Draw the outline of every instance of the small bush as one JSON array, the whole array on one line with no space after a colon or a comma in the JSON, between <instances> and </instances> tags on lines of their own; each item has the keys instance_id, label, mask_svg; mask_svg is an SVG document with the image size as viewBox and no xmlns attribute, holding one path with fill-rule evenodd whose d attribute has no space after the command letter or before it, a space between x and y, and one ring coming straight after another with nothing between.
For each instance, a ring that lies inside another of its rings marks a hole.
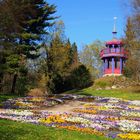
<instances>
[{"instance_id":1,"label":"small bush","mask_svg":"<svg viewBox=\"0 0 140 140\"><path fill-rule=\"evenodd\" d=\"M105 88L107 85L108 84L104 81L98 81L95 83L97 87Z\"/></svg>"},{"instance_id":2,"label":"small bush","mask_svg":"<svg viewBox=\"0 0 140 140\"><path fill-rule=\"evenodd\" d=\"M27 95L29 96L36 97L40 97L45 96L45 94L41 89L37 88L33 89L31 89L28 93Z\"/></svg>"},{"instance_id":3,"label":"small bush","mask_svg":"<svg viewBox=\"0 0 140 140\"><path fill-rule=\"evenodd\" d=\"M113 86L114 82L114 77L108 77L110 76L106 77L103 77L99 79L95 80L94 86L97 87L103 88Z\"/></svg>"},{"instance_id":4,"label":"small bush","mask_svg":"<svg viewBox=\"0 0 140 140\"><path fill-rule=\"evenodd\" d=\"M70 77L71 81L72 88L76 89L80 89L90 86L92 83L91 75L89 71L86 67L85 65L79 65L78 67L74 69L71 73L71 79Z\"/></svg>"}]
</instances>

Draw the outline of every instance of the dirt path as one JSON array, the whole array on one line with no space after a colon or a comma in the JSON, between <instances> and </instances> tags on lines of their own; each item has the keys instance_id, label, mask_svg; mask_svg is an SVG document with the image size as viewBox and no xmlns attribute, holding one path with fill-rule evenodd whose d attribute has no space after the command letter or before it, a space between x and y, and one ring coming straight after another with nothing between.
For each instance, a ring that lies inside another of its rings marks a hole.
<instances>
[{"instance_id":1,"label":"dirt path","mask_svg":"<svg viewBox=\"0 0 140 140\"><path fill-rule=\"evenodd\" d=\"M73 112L71 111L75 108L78 108L83 106L83 103L79 101L69 101L69 102L62 104L57 105L52 107L46 108L45 110L53 112Z\"/></svg>"},{"instance_id":2,"label":"dirt path","mask_svg":"<svg viewBox=\"0 0 140 140\"><path fill-rule=\"evenodd\" d=\"M61 112L59 113L68 112L72 112L73 110L73 109L81 107L83 107L83 105L84 103L79 101L73 100L75 101L67 101L63 104L58 104L54 106L50 107L41 108L37 109L32 109L38 111L44 110L52 112ZM0 107L0 111L2 111L6 109L1 109Z\"/></svg>"}]
</instances>

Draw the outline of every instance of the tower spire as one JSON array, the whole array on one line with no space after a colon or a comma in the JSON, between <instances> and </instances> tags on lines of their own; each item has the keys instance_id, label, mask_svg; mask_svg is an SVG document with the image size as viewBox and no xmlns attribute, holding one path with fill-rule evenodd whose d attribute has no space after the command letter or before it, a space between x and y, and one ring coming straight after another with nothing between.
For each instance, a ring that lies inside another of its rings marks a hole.
<instances>
[{"instance_id":1,"label":"tower spire","mask_svg":"<svg viewBox=\"0 0 140 140\"><path fill-rule=\"evenodd\" d=\"M113 33L113 38L115 38L117 33L116 27L116 23L117 17L114 17L114 25L112 33Z\"/></svg>"}]
</instances>

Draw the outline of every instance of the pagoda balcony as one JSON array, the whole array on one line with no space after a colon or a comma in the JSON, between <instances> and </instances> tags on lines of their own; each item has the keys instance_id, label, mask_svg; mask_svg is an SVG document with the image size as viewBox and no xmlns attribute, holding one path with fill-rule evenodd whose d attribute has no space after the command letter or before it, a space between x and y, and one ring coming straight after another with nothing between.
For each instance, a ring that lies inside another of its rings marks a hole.
<instances>
[{"instance_id":1,"label":"pagoda balcony","mask_svg":"<svg viewBox=\"0 0 140 140\"><path fill-rule=\"evenodd\" d=\"M104 70L104 74L112 74L112 68L107 68L109 69ZM115 68L114 70L114 74L121 74L120 69L121 68Z\"/></svg>"},{"instance_id":2,"label":"pagoda balcony","mask_svg":"<svg viewBox=\"0 0 140 140\"><path fill-rule=\"evenodd\" d=\"M101 49L100 56L102 58L115 56L121 57L128 58L128 51L123 48L106 48L102 50Z\"/></svg>"}]
</instances>

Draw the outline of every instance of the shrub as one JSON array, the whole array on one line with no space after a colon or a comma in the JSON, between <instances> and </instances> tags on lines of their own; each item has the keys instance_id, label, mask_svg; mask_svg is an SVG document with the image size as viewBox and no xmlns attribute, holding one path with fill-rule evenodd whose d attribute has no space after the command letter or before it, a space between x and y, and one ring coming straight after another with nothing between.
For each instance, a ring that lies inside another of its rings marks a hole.
<instances>
[{"instance_id":1,"label":"shrub","mask_svg":"<svg viewBox=\"0 0 140 140\"><path fill-rule=\"evenodd\" d=\"M107 85L108 84L104 81L96 81L96 83L95 83L97 87L105 88Z\"/></svg>"},{"instance_id":2,"label":"shrub","mask_svg":"<svg viewBox=\"0 0 140 140\"><path fill-rule=\"evenodd\" d=\"M31 89L28 93L27 95L29 96L36 97L40 97L45 96L45 92L43 92L43 90L39 88L34 88L36 89Z\"/></svg>"},{"instance_id":3,"label":"shrub","mask_svg":"<svg viewBox=\"0 0 140 140\"><path fill-rule=\"evenodd\" d=\"M99 79L95 80L94 87L98 87L103 88L113 86L114 82L114 78L116 77L106 76L108 77L103 77Z\"/></svg>"},{"instance_id":4,"label":"shrub","mask_svg":"<svg viewBox=\"0 0 140 140\"><path fill-rule=\"evenodd\" d=\"M70 77L71 81L72 88L79 89L87 87L91 85L92 84L91 75L89 71L86 67L87 66L81 65L79 66L72 71L71 74L71 79Z\"/></svg>"},{"instance_id":5,"label":"shrub","mask_svg":"<svg viewBox=\"0 0 140 140\"><path fill-rule=\"evenodd\" d=\"M26 77L25 76L22 76L18 77L16 84L16 94L20 96L24 96L26 92L27 94L28 90L28 82Z\"/></svg>"}]
</instances>

